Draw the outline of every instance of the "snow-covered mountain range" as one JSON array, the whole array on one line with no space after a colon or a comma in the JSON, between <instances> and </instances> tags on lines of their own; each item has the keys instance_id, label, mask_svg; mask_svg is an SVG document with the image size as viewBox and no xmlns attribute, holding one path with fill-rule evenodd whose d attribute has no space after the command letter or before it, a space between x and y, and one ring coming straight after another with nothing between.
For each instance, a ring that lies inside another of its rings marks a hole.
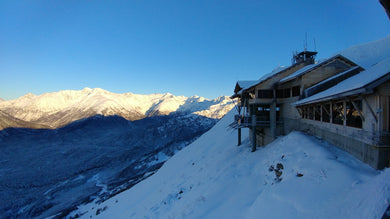
<instances>
[{"instance_id":1,"label":"snow-covered mountain range","mask_svg":"<svg viewBox=\"0 0 390 219\"><path fill-rule=\"evenodd\" d=\"M234 107L233 103L229 98L223 96L212 100L197 96L188 97L180 96L175 96L171 94L162 94L140 95L131 93L117 94L98 88L93 89L88 88L79 91L67 90L51 93L47 93L39 96L30 93L15 100L4 101L0 101L0 130L10 127L43 128L48 128L52 129L61 127L74 121L89 117L96 115L102 115L106 116L117 115L131 121L157 115L168 115L172 113L196 114L210 118L219 119Z\"/></svg>"}]
</instances>

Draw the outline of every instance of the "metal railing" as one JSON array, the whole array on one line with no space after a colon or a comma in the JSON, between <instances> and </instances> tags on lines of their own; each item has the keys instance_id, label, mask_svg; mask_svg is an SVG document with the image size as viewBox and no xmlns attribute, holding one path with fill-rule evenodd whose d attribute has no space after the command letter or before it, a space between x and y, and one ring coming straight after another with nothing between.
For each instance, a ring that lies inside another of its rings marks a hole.
<instances>
[{"instance_id":1,"label":"metal railing","mask_svg":"<svg viewBox=\"0 0 390 219\"><path fill-rule=\"evenodd\" d=\"M240 127L252 127L253 125L251 116L235 115L235 123ZM271 123L270 120L265 117L256 117L256 120L255 125L258 127L270 127ZM276 121L277 125L279 125L283 124L282 121Z\"/></svg>"}]
</instances>

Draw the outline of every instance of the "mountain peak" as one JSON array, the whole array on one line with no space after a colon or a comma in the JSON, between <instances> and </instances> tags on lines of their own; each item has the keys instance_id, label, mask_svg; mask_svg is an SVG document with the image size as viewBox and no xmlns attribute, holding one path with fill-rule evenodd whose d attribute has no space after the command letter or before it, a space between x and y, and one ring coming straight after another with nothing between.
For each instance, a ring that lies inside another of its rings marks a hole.
<instances>
[{"instance_id":1,"label":"mountain peak","mask_svg":"<svg viewBox=\"0 0 390 219\"><path fill-rule=\"evenodd\" d=\"M27 99L31 99L37 96L37 95L30 93L28 93L26 94L20 98Z\"/></svg>"},{"instance_id":2,"label":"mountain peak","mask_svg":"<svg viewBox=\"0 0 390 219\"><path fill-rule=\"evenodd\" d=\"M81 91L81 92L91 94L89 93L93 93L97 94L96 93L100 94L105 93L110 93L110 92L101 88L92 88L86 87L82 90Z\"/></svg>"}]
</instances>

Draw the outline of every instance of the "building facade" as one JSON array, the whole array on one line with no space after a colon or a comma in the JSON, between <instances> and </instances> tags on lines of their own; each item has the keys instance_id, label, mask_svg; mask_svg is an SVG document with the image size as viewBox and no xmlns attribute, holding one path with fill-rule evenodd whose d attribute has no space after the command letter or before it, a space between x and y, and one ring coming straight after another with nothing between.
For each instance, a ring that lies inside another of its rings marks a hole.
<instances>
[{"instance_id":1,"label":"building facade","mask_svg":"<svg viewBox=\"0 0 390 219\"><path fill-rule=\"evenodd\" d=\"M256 147L265 145L271 142L278 136L287 134L292 131L303 131L324 139L346 151L375 168L381 169L390 165L390 43L390 37L367 44L355 46L327 59L315 62L316 52L305 51L294 55L292 66L285 68L280 68L255 81L237 81L232 98L237 98L238 113L232 126L239 130L238 143L241 144L241 128L248 128L252 145L252 151L256 150ZM388 49L375 49L379 47Z\"/></svg>"}]
</instances>

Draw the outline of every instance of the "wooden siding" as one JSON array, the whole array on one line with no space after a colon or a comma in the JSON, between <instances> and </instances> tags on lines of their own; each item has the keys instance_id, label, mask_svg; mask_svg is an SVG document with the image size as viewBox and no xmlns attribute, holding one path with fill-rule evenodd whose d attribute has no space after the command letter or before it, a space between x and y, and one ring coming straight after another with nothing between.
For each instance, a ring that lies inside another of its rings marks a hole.
<instances>
[{"instance_id":1,"label":"wooden siding","mask_svg":"<svg viewBox=\"0 0 390 219\"><path fill-rule=\"evenodd\" d=\"M316 84L333 76L350 68L351 66L348 64L338 59L337 59L320 68L318 68L306 74L302 75L301 84L302 85L304 89L308 88Z\"/></svg>"}]
</instances>

